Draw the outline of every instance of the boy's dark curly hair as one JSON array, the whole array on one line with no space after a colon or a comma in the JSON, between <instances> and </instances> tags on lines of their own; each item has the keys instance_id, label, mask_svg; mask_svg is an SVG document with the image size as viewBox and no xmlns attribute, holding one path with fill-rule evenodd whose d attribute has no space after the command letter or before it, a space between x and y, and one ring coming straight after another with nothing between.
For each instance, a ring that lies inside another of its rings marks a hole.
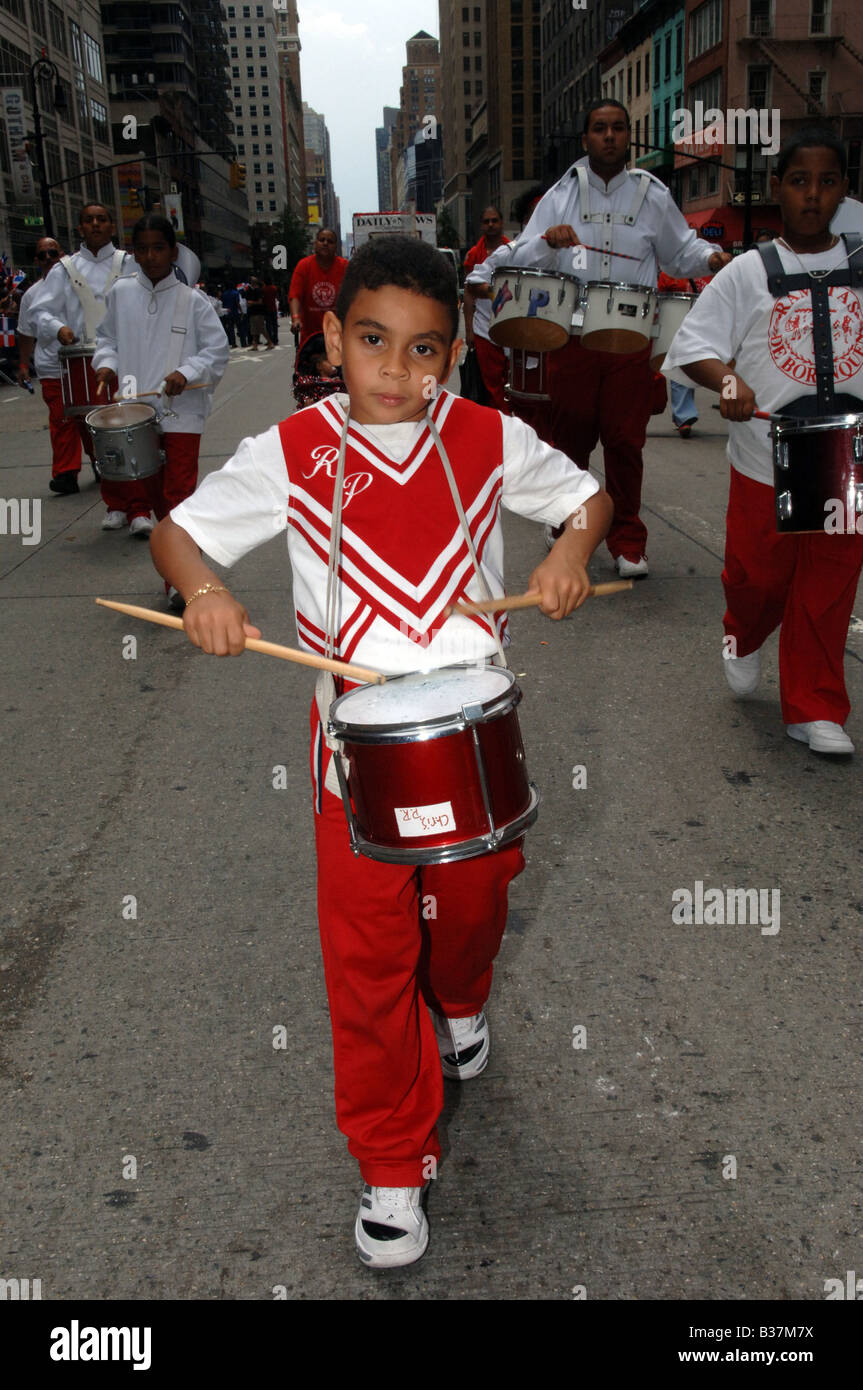
<instances>
[{"instance_id":1,"label":"boy's dark curly hair","mask_svg":"<svg viewBox=\"0 0 863 1390\"><path fill-rule=\"evenodd\" d=\"M405 289L436 300L445 306L450 316L452 328L451 342L457 335L459 318L458 290L451 266L436 248L418 239L400 236L383 236L372 239L353 254L340 288L333 311L344 324L352 301L361 290L376 290L389 286Z\"/></svg>"}]
</instances>

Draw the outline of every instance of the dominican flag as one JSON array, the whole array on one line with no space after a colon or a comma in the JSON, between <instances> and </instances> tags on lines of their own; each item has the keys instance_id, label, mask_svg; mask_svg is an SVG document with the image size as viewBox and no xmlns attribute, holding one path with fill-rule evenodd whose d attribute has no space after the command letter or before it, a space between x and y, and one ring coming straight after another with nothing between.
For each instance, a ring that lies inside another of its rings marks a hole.
<instances>
[{"instance_id":1,"label":"dominican flag","mask_svg":"<svg viewBox=\"0 0 863 1390\"><path fill-rule=\"evenodd\" d=\"M13 348L16 342L14 325L12 320L5 316L0 318L0 347L5 348Z\"/></svg>"}]
</instances>

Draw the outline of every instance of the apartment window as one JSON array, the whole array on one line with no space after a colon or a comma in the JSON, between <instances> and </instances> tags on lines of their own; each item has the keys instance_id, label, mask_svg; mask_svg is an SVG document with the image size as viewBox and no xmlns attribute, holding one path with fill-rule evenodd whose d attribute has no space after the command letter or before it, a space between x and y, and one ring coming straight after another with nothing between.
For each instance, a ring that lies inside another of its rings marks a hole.
<instances>
[{"instance_id":1,"label":"apartment window","mask_svg":"<svg viewBox=\"0 0 863 1390\"><path fill-rule=\"evenodd\" d=\"M466 48L470 46L470 32L462 32L462 46Z\"/></svg>"},{"instance_id":2,"label":"apartment window","mask_svg":"<svg viewBox=\"0 0 863 1390\"><path fill-rule=\"evenodd\" d=\"M633 87L633 74L631 65L629 65L627 69L627 100L631 102Z\"/></svg>"},{"instance_id":3,"label":"apartment window","mask_svg":"<svg viewBox=\"0 0 863 1390\"><path fill-rule=\"evenodd\" d=\"M254 79L255 75L255 70L254 66L247 65L246 70L246 76L247 80Z\"/></svg>"},{"instance_id":4,"label":"apartment window","mask_svg":"<svg viewBox=\"0 0 863 1390\"><path fill-rule=\"evenodd\" d=\"M772 33L772 0L749 0L749 32L754 35L768 35Z\"/></svg>"},{"instance_id":5,"label":"apartment window","mask_svg":"<svg viewBox=\"0 0 863 1390\"><path fill-rule=\"evenodd\" d=\"M469 20L469 7L462 7L462 22L466 24Z\"/></svg>"},{"instance_id":6,"label":"apartment window","mask_svg":"<svg viewBox=\"0 0 863 1390\"><path fill-rule=\"evenodd\" d=\"M263 6L257 4L255 13L257 18L263 18L264 14Z\"/></svg>"},{"instance_id":7,"label":"apartment window","mask_svg":"<svg viewBox=\"0 0 863 1390\"><path fill-rule=\"evenodd\" d=\"M253 174L259 176L260 176L262 171L260 162L255 162L253 165Z\"/></svg>"},{"instance_id":8,"label":"apartment window","mask_svg":"<svg viewBox=\"0 0 863 1390\"><path fill-rule=\"evenodd\" d=\"M645 147L649 149L650 143L650 117L649 113L645 116L644 135L644 139Z\"/></svg>"},{"instance_id":9,"label":"apartment window","mask_svg":"<svg viewBox=\"0 0 863 1390\"><path fill-rule=\"evenodd\" d=\"M242 7L242 17L245 19L250 18L250 7L247 5Z\"/></svg>"},{"instance_id":10,"label":"apartment window","mask_svg":"<svg viewBox=\"0 0 863 1390\"><path fill-rule=\"evenodd\" d=\"M265 29L263 25L259 25L257 28L257 37L262 40L265 36Z\"/></svg>"},{"instance_id":11,"label":"apartment window","mask_svg":"<svg viewBox=\"0 0 863 1390\"><path fill-rule=\"evenodd\" d=\"M243 124L237 124L236 127L236 135L238 139L242 139L244 136L244 129Z\"/></svg>"},{"instance_id":12,"label":"apartment window","mask_svg":"<svg viewBox=\"0 0 863 1390\"><path fill-rule=\"evenodd\" d=\"M240 70L239 66L233 66L231 70L232 78L239 79L240 75Z\"/></svg>"},{"instance_id":13,"label":"apartment window","mask_svg":"<svg viewBox=\"0 0 863 1390\"><path fill-rule=\"evenodd\" d=\"M250 46L245 46L245 56L247 59L253 57L253 48Z\"/></svg>"},{"instance_id":14,"label":"apartment window","mask_svg":"<svg viewBox=\"0 0 863 1390\"><path fill-rule=\"evenodd\" d=\"M810 21L810 34L829 34L829 8L830 0L811 0Z\"/></svg>"},{"instance_id":15,"label":"apartment window","mask_svg":"<svg viewBox=\"0 0 863 1390\"><path fill-rule=\"evenodd\" d=\"M823 70L812 70L807 73L809 95L812 100L823 106L825 102L827 86L827 73ZM819 114L816 110L811 114Z\"/></svg>"},{"instance_id":16,"label":"apartment window","mask_svg":"<svg viewBox=\"0 0 863 1390\"><path fill-rule=\"evenodd\" d=\"M721 70L717 69L707 77L692 86L688 94L687 104L690 111L694 112L694 103L699 99L703 104L703 110L710 108L721 108L722 94L722 77Z\"/></svg>"},{"instance_id":17,"label":"apartment window","mask_svg":"<svg viewBox=\"0 0 863 1390\"><path fill-rule=\"evenodd\" d=\"M250 99L254 99L256 96L256 89L254 85L249 85L247 91L247 97Z\"/></svg>"},{"instance_id":18,"label":"apartment window","mask_svg":"<svg viewBox=\"0 0 863 1390\"><path fill-rule=\"evenodd\" d=\"M244 38L249 39L252 37L252 31L250 25L246 25L243 29Z\"/></svg>"},{"instance_id":19,"label":"apartment window","mask_svg":"<svg viewBox=\"0 0 863 1390\"><path fill-rule=\"evenodd\" d=\"M473 61L474 71L482 71L482 57L476 56Z\"/></svg>"},{"instance_id":20,"label":"apartment window","mask_svg":"<svg viewBox=\"0 0 863 1390\"><path fill-rule=\"evenodd\" d=\"M271 109L269 105L264 105L262 109L262 115L265 117L269 117L271 114Z\"/></svg>"},{"instance_id":21,"label":"apartment window","mask_svg":"<svg viewBox=\"0 0 863 1390\"><path fill-rule=\"evenodd\" d=\"M263 213L264 209L263 201L256 201L256 211L259 213Z\"/></svg>"},{"instance_id":22,"label":"apartment window","mask_svg":"<svg viewBox=\"0 0 863 1390\"><path fill-rule=\"evenodd\" d=\"M276 212L277 208L276 200L270 200L269 204L269 208L270 212Z\"/></svg>"},{"instance_id":23,"label":"apartment window","mask_svg":"<svg viewBox=\"0 0 863 1390\"><path fill-rule=\"evenodd\" d=\"M266 168L266 173L269 175L274 175L274 165L272 162L268 162Z\"/></svg>"},{"instance_id":24,"label":"apartment window","mask_svg":"<svg viewBox=\"0 0 863 1390\"><path fill-rule=\"evenodd\" d=\"M270 124L264 124L264 136L271 136L272 132Z\"/></svg>"},{"instance_id":25,"label":"apartment window","mask_svg":"<svg viewBox=\"0 0 863 1390\"><path fill-rule=\"evenodd\" d=\"M236 101L237 100L241 99L243 94L242 87L238 86L233 87L233 95Z\"/></svg>"},{"instance_id":26,"label":"apartment window","mask_svg":"<svg viewBox=\"0 0 863 1390\"><path fill-rule=\"evenodd\" d=\"M229 34L229 38L233 39L237 38L237 25L230 25L228 30Z\"/></svg>"},{"instance_id":27,"label":"apartment window","mask_svg":"<svg viewBox=\"0 0 863 1390\"><path fill-rule=\"evenodd\" d=\"M257 124L251 124L250 131L252 136L258 136L259 132L259 128Z\"/></svg>"},{"instance_id":28,"label":"apartment window","mask_svg":"<svg viewBox=\"0 0 863 1390\"><path fill-rule=\"evenodd\" d=\"M649 92L650 86L650 53L649 51L644 54L644 80L645 90Z\"/></svg>"},{"instance_id":29,"label":"apartment window","mask_svg":"<svg viewBox=\"0 0 863 1390\"><path fill-rule=\"evenodd\" d=\"M263 192L263 187L261 182L255 182L255 191L258 195Z\"/></svg>"},{"instance_id":30,"label":"apartment window","mask_svg":"<svg viewBox=\"0 0 863 1390\"><path fill-rule=\"evenodd\" d=\"M235 7L230 5L227 9L227 18L231 19L235 18Z\"/></svg>"},{"instance_id":31,"label":"apartment window","mask_svg":"<svg viewBox=\"0 0 863 1390\"><path fill-rule=\"evenodd\" d=\"M91 97L90 108L94 138L104 143L109 143L108 113L107 108Z\"/></svg>"},{"instance_id":32,"label":"apartment window","mask_svg":"<svg viewBox=\"0 0 863 1390\"><path fill-rule=\"evenodd\" d=\"M481 20L481 7L475 6L473 10L473 14L474 22L479 23Z\"/></svg>"},{"instance_id":33,"label":"apartment window","mask_svg":"<svg viewBox=\"0 0 863 1390\"><path fill-rule=\"evenodd\" d=\"M682 68L683 24L682 23L676 27L675 36L675 74L681 74Z\"/></svg>"},{"instance_id":34,"label":"apartment window","mask_svg":"<svg viewBox=\"0 0 863 1390\"><path fill-rule=\"evenodd\" d=\"M67 45L63 12L50 0L48 6L49 36L52 44L58 48L63 54L67 54Z\"/></svg>"},{"instance_id":35,"label":"apartment window","mask_svg":"<svg viewBox=\"0 0 863 1390\"><path fill-rule=\"evenodd\" d=\"M257 117L258 114L256 105L250 105L249 111L250 117Z\"/></svg>"},{"instance_id":36,"label":"apartment window","mask_svg":"<svg viewBox=\"0 0 863 1390\"><path fill-rule=\"evenodd\" d=\"M711 196L717 194L719 190L719 167L717 162L711 162L706 165L706 195Z\"/></svg>"},{"instance_id":37,"label":"apartment window","mask_svg":"<svg viewBox=\"0 0 863 1390\"><path fill-rule=\"evenodd\" d=\"M764 109L769 106L769 67L765 66L758 67L753 66L748 68L747 77L747 104L748 108Z\"/></svg>"},{"instance_id":38,"label":"apartment window","mask_svg":"<svg viewBox=\"0 0 863 1390\"><path fill-rule=\"evenodd\" d=\"M80 38L80 30L78 25L70 20L69 26L72 54L74 60L79 67L83 66L82 52ZM35 8L31 0L31 14L33 18L34 28L36 24ZM42 27L40 32L45 33L44 22L44 13L42 19ZM21 16L23 21L23 12Z\"/></svg>"},{"instance_id":39,"label":"apartment window","mask_svg":"<svg viewBox=\"0 0 863 1390\"><path fill-rule=\"evenodd\" d=\"M242 105L235 105L234 109L234 113L235 117L240 118L243 114L243 110Z\"/></svg>"},{"instance_id":40,"label":"apartment window","mask_svg":"<svg viewBox=\"0 0 863 1390\"><path fill-rule=\"evenodd\" d=\"M468 102L466 105L465 103L463 114L465 119L470 119L472 110L471 106Z\"/></svg>"},{"instance_id":41,"label":"apartment window","mask_svg":"<svg viewBox=\"0 0 863 1390\"><path fill-rule=\"evenodd\" d=\"M464 95L469 96L471 93L471 81L466 81L463 83Z\"/></svg>"},{"instance_id":42,"label":"apartment window","mask_svg":"<svg viewBox=\"0 0 863 1390\"><path fill-rule=\"evenodd\" d=\"M259 144L253 144L251 147L252 156L256 156L260 154L260 148Z\"/></svg>"},{"instance_id":43,"label":"apartment window","mask_svg":"<svg viewBox=\"0 0 863 1390\"><path fill-rule=\"evenodd\" d=\"M261 90L261 94L263 98L269 98L269 88L267 85L263 85Z\"/></svg>"},{"instance_id":44,"label":"apartment window","mask_svg":"<svg viewBox=\"0 0 863 1390\"><path fill-rule=\"evenodd\" d=\"M266 45L261 45L258 49L258 54L259 58L266 58L267 54Z\"/></svg>"},{"instance_id":45,"label":"apartment window","mask_svg":"<svg viewBox=\"0 0 863 1390\"><path fill-rule=\"evenodd\" d=\"M722 37L722 0L705 0L705 2L692 11L690 16L689 39L689 57L690 61L720 42Z\"/></svg>"},{"instance_id":46,"label":"apartment window","mask_svg":"<svg viewBox=\"0 0 863 1390\"><path fill-rule=\"evenodd\" d=\"M641 92L641 62L639 58L636 64L635 69L635 89L636 97L640 96Z\"/></svg>"},{"instance_id":47,"label":"apartment window","mask_svg":"<svg viewBox=\"0 0 863 1390\"><path fill-rule=\"evenodd\" d=\"M232 46L230 49L230 55L231 59L237 59L239 56L238 47Z\"/></svg>"},{"instance_id":48,"label":"apartment window","mask_svg":"<svg viewBox=\"0 0 863 1390\"><path fill-rule=\"evenodd\" d=\"M640 131L641 123L640 119L637 119L635 129L635 143L636 159L640 153L640 145L641 133Z\"/></svg>"},{"instance_id":49,"label":"apartment window","mask_svg":"<svg viewBox=\"0 0 863 1390\"><path fill-rule=\"evenodd\" d=\"M268 73L267 69L265 65L261 65L259 71L260 78L264 79L268 78Z\"/></svg>"},{"instance_id":50,"label":"apartment window","mask_svg":"<svg viewBox=\"0 0 863 1390\"><path fill-rule=\"evenodd\" d=\"M471 61L469 56L465 56L463 59L463 71L469 72L471 67Z\"/></svg>"},{"instance_id":51,"label":"apartment window","mask_svg":"<svg viewBox=\"0 0 863 1390\"><path fill-rule=\"evenodd\" d=\"M273 145L269 143L265 145L265 154L270 155L273 153Z\"/></svg>"},{"instance_id":52,"label":"apartment window","mask_svg":"<svg viewBox=\"0 0 863 1390\"><path fill-rule=\"evenodd\" d=\"M694 199L700 196L700 166L696 165L690 168L688 176L688 198Z\"/></svg>"},{"instance_id":53,"label":"apartment window","mask_svg":"<svg viewBox=\"0 0 863 1390\"><path fill-rule=\"evenodd\" d=\"M268 193L275 193L275 182L269 181L267 187Z\"/></svg>"},{"instance_id":54,"label":"apartment window","mask_svg":"<svg viewBox=\"0 0 863 1390\"><path fill-rule=\"evenodd\" d=\"M665 78L666 82L670 79L671 73L671 56L672 36L670 32L665 35Z\"/></svg>"}]
</instances>

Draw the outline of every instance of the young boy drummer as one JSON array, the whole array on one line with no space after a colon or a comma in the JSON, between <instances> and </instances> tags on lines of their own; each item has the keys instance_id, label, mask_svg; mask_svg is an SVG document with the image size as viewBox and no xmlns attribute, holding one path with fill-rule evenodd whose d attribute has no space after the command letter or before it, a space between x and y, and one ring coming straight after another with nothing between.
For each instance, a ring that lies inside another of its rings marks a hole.
<instances>
[{"instance_id":1,"label":"young boy drummer","mask_svg":"<svg viewBox=\"0 0 863 1390\"><path fill-rule=\"evenodd\" d=\"M752 694L759 682L762 642L781 623L779 657L782 716L789 736L824 754L851 754L855 747L843 728L850 710L843 669L844 647L863 557L863 534L849 533L777 533L771 447L766 420L752 418L756 409L799 417L863 413L863 251L858 235L832 236L829 225L848 186L845 148L829 130L809 129L797 132L779 153L771 187L783 214L783 236L740 256L709 283L677 333L664 363L663 373L720 391L720 412L730 421L728 447L731 475L723 581L726 597L724 671L735 696Z\"/></svg>"},{"instance_id":2,"label":"young boy drummer","mask_svg":"<svg viewBox=\"0 0 863 1390\"><path fill-rule=\"evenodd\" d=\"M523 423L437 389L451 373L460 351L456 286L441 256L420 241L385 237L356 252L324 327L330 360L342 368L347 394L331 396L242 444L232 459L154 531L151 544L156 567L186 598L185 627L192 642L213 655L239 654L246 636L259 635L245 609L203 560L198 547L225 566L287 527L299 638L304 648L322 653L326 641L328 564L338 564L335 655L394 674L461 661L488 661L498 649L497 628L486 618L443 617L447 603L482 594L462 525L467 524L484 581L492 593L503 593L501 504L542 523L573 522L529 581L548 617L563 618L588 596L586 563L610 524L611 502L590 476L543 442ZM441 1151L435 1126L443 1104L442 1074L464 1081L484 1070L490 1039L483 1010L505 924L508 884L524 867L520 840L494 854L420 868L354 858L321 722L326 717L325 678L312 709L312 756L320 929L334 1043L337 1118L365 1182L355 1233L359 1257L372 1267L408 1264L421 1257L429 1240L421 1190ZM341 475L342 546L333 539L336 484ZM440 449L449 457L464 517L460 521ZM425 923L420 910L423 893L435 895L437 918Z\"/></svg>"},{"instance_id":3,"label":"young boy drummer","mask_svg":"<svg viewBox=\"0 0 863 1390\"><path fill-rule=\"evenodd\" d=\"M135 483L113 482L110 507L120 516L120 524L138 518L134 532L146 537L152 531L151 508L159 520L196 489L201 436L212 405L212 389L221 381L231 352L220 320L206 297L173 274L178 251L175 231L169 219L152 212L139 219L132 231L132 249L138 267L136 276L118 281L108 293L106 312L97 332L92 368L105 389L104 401L120 385L121 397L157 392L164 380L164 396L170 399L170 412L159 420L166 463L156 476ZM187 393L187 385L207 387ZM159 407L157 395L146 403Z\"/></svg>"}]
</instances>

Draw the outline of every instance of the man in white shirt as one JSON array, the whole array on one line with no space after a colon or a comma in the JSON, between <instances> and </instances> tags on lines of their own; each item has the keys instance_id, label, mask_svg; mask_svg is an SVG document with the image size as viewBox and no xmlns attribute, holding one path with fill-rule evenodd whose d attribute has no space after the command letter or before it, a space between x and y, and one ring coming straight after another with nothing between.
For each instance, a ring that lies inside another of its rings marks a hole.
<instances>
[{"instance_id":1,"label":"man in white shirt","mask_svg":"<svg viewBox=\"0 0 863 1390\"><path fill-rule=\"evenodd\" d=\"M630 141L630 122L627 110L615 101L597 101L588 109L582 141L587 156L575 163L540 201L519 239L506 249L508 263L571 274L583 282L611 281L656 287L658 266L674 276L700 276L716 272L732 258L697 236L674 203L668 188L650 173L625 167ZM607 489L614 502L614 519L606 541L621 575L647 575L646 529L639 515L643 466L642 453L650 411L653 374L649 367L650 343L635 353L595 352L585 348L575 335L563 348L549 355L548 374L554 444L585 469L598 437L604 448ZM601 247L600 252L583 250L571 253L582 244ZM495 266L487 261L478 271L488 268L489 279Z\"/></svg>"}]
</instances>

